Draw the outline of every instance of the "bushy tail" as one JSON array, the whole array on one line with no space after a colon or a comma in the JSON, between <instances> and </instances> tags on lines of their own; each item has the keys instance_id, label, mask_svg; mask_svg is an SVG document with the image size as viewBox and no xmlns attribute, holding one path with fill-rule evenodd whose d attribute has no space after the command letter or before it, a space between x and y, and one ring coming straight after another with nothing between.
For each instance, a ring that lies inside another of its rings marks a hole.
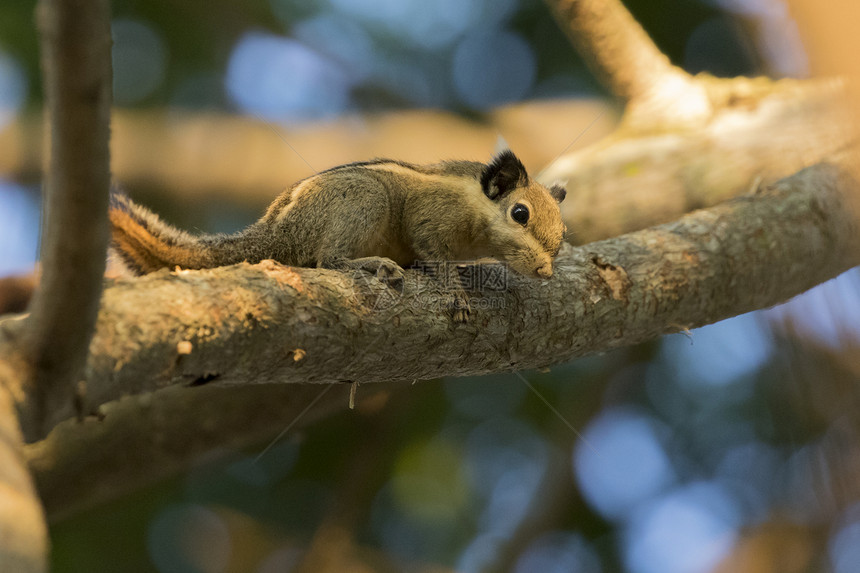
<instances>
[{"instance_id":1,"label":"bushy tail","mask_svg":"<svg viewBox=\"0 0 860 573\"><path fill-rule=\"evenodd\" d=\"M125 265L136 274L146 274L162 268L173 268L177 266L191 269L208 268L216 265L211 262L212 255L201 242L200 239L164 223L156 214L137 204L120 192L112 192L110 201L109 216L111 227L111 246Z\"/></svg>"}]
</instances>

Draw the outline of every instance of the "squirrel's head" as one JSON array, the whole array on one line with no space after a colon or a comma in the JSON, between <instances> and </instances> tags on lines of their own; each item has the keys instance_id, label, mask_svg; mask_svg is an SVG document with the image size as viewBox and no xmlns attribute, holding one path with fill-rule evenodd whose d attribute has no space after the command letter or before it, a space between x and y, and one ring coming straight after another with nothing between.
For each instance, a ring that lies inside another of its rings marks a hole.
<instances>
[{"instance_id":1,"label":"squirrel's head","mask_svg":"<svg viewBox=\"0 0 860 573\"><path fill-rule=\"evenodd\" d=\"M508 149L499 154L483 169L480 180L482 189L486 196L498 205L500 215L510 230L510 241L502 246L503 252L498 254L516 271L522 274L544 278L552 277L552 262L561 247L565 227L561 217L560 205L567 193L562 185L544 186L531 179L521 161Z\"/></svg>"}]
</instances>

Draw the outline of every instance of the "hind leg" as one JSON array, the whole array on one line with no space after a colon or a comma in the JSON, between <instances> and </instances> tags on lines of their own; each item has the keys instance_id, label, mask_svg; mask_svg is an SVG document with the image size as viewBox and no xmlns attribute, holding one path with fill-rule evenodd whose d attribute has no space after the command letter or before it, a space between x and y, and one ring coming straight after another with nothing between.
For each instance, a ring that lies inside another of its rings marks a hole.
<instances>
[{"instance_id":1,"label":"hind leg","mask_svg":"<svg viewBox=\"0 0 860 573\"><path fill-rule=\"evenodd\" d=\"M402 291L403 287L403 281L405 276L403 268L399 266L396 262L388 258L384 257L371 256L354 259L350 259L343 257L329 257L318 262L318 267L340 270L355 271L362 271L373 275L393 288Z\"/></svg>"}]
</instances>

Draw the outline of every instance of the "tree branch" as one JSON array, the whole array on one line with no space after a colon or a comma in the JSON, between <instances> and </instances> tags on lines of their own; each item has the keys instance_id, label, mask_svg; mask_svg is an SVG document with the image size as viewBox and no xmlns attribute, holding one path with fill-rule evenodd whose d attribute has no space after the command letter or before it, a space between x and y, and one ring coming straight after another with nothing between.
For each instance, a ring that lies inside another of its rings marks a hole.
<instances>
[{"instance_id":1,"label":"tree branch","mask_svg":"<svg viewBox=\"0 0 860 573\"><path fill-rule=\"evenodd\" d=\"M172 196L193 200L225 200L256 208L266 206L286 186L319 170L361 159L387 157L424 164L447 158L488 160L500 132L528 167L545 165L571 142L570 126L586 126L600 114L601 118L580 141L585 143L599 139L614 125L615 118L602 101L580 99L573 101L547 100L513 104L492 110L479 119L467 118L442 110L402 110L349 116L321 123L305 123L288 128L237 115L156 110L113 110L111 147L113 174L118 182L135 190L147 191L153 187L169 190ZM0 176L23 181L41 177L42 151L38 144L43 139L39 117L24 116L0 131Z\"/></svg>"},{"instance_id":2,"label":"tree branch","mask_svg":"<svg viewBox=\"0 0 860 573\"><path fill-rule=\"evenodd\" d=\"M30 301L37 284L37 274L35 271L29 274L4 277L0 278L0 316L9 313L19 313L25 311Z\"/></svg>"},{"instance_id":3,"label":"tree branch","mask_svg":"<svg viewBox=\"0 0 860 573\"><path fill-rule=\"evenodd\" d=\"M707 82L720 111L696 130L641 131L628 122L612 135L593 145L561 157L537 176L543 182L565 181L569 193L561 208L571 235L567 239L579 244L606 238L673 220L692 210L713 205L747 192L757 185L765 185L833 156L856 141L856 131L843 106L844 86L840 81L801 81L740 78L736 80Z\"/></svg>"},{"instance_id":4,"label":"tree branch","mask_svg":"<svg viewBox=\"0 0 860 573\"><path fill-rule=\"evenodd\" d=\"M35 417L28 424L45 425L48 414L72 404L76 385L80 380L97 313L105 265L104 256L108 241L107 206L110 181L109 168L109 117L111 101L111 44L108 0L42 0L38 6L45 90L51 126L51 154L46 186L46 217L42 253L42 277L31 304L31 316L23 348L32 363L32 394L36 401L29 413Z\"/></svg>"},{"instance_id":5,"label":"tree branch","mask_svg":"<svg viewBox=\"0 0 860 573\"><path fill-rule=\"evenodd\" d=\"M508 288L474 297L475 315L472 324L454 327L444 310L449 298L442 285L417 271L408 272L402 295L368 275L282 266L272 262L199 271L159 272L141 278L115 281L105 292L87 371L87 402L90 409L126 395L143 393L178 384L310 383L400 381L541 367L777 304L856 265L857 223L844 197L856 191L856 182L838 166L822 165L807 169L765 190L687 216L674 223L564 251L557 261L557 272L549 282L503 274ZM38 426L24 426L28 440L41 438ZM66 406L56 417L71 418L75 410ZM26 395L18 406L24 412L33 407ZM11 335L19 322L0 323Z\"/></svg>"},{"instance_id":6,"label":"tree branch","mask_svg":"<svg viewBox=\"0 0 860 573\"><path fill-rule=\"evenodd\" d=\"M23 445L18 406L24 395L28 396L27 420L23 425L45 432L49 413L71 404L77 382L83 373L89 342L97 316L107 242L107 200L109 183L108 122L110 103L110 32L107 0L42 0L38 5L48 115L51 120L51 158L47 184L46 233L43 243L41 283L31 303L31 317L25 321L12 321L23 330L12 344L0 331L0 485L3 489L0 507L0 570L13 572L41 572L47 569L48 539L41 503L36 496L22 450Z\"/></svg>"},{"instance_id":7,"label":"tree branch","mask_svg":"<svg viewBox=\"0 0 860 573\"><path fill-rule=\"evenodd\" d=\"M712 109L706 91L685 72L671 64L669 60L654 44L639 24L619 0L546 0L562 29L598 79L602 80L609 90L628 104L628 112L640 116L658 115L663 126L697 122L710 115Z\"/></svg>"},{"instance_id":8,"label":"tree branch","mask_svg":"<svg viewBox=\"0 0 860 573\"><path fill-rule=\"evenodd\" d=\"M149 394L130 396L101 407L99 417L91 416L80 422L73 419L59 424L46 439L26 446L25 453L49 521L60 519L97 504L112 500L185 470L193 463L216 450L231 452L259 445L289 426L292 432L347 408L347 388L334 388L317 399L325 387L316 385L259 385L225 388L208 385L201 387L175 387ZM375 385L361 390L361 400L389 390L388 385Z\"/></svg>"},{"instance_id":9,"label":"tree branch","mask_svg":"<svg viewBox=\"0 0 860 573\"><path fill-rule=\"evenodd\" d=\"M720 79L704 74L692 77L669 63L618 0L546 0L577 50L590 62L597 76L606 78L611 90L627 101L624 116L616 133L594 146L566 155L549 166L542 175L544 182L568 181L569 198L564 209L576 242L587 242L671 220L690 210L708 206L737 195L762 182L767 183L814 164L852 143L856 137L853 120L846 115L846 90L841 82L752 79L744 78ZM609 213L617 215L615 223L601 229Z\"/></svg>"},{"instance_id":10,"label":"tree branch","mask_svg":"<svg viewBox=\"0 0 860 573\"><path fill-rule=\"evenodd\" d=\"M23 443L14 407L15 403L8 388L15 375L8 363L0 360L0 501L0 570L5 572L26 573L39 573L47 570L48 537L40 501L36 494L28 466L23 454Z\"/></svg>"},{"instance_id":11,"label":"tree branch","mask_svg":"<svg viewBox=\"0 0 860 573\"><path fill-rule=\"evenodd\" d=\"M508 289L477 296L474 323L454 327L442 311L447 295L439 284L417 273L410 273L402 296L372 278L311 269L291 269L268 263L194 272L160 273L133 281L116 281L106 292L86 372L88 403L92 410L106 402L107 428L122 395L133 394L142 412L151 390L191 384L209 386L181 389L188 396L224 390L224 397L239 390L213 387L255 383L402 380L543 366L778 303L856 264L857 226L842 193L856 191L856 184L837 167L822 165L801 173L763 191L684 218L675 223L563 252L556 277L544 283L505 274ZM30 441L44 435L45 427L38 422L36 397L9 382ZM741 97L724 82L707 89L709 100L732 110L759 106L762 97ZM721 153L712 153L700 177L690 179L690 191L710 189L708 175L726 167L715 160ZM40 457L41 473L56 469L62 447ZM69 400L63 399L52 412L58 420L76 414ZM5 321L0 329L20 340L23 321ZM678 92L659 87L656 92L663 103L678 102ZM77 444L78 464L87 463L86 438ZM160 449L176 437L158 435ZM119 452L115 443L98 452ZM631 133L629 120L624 135Z\"/></svg>"}]
</instances>

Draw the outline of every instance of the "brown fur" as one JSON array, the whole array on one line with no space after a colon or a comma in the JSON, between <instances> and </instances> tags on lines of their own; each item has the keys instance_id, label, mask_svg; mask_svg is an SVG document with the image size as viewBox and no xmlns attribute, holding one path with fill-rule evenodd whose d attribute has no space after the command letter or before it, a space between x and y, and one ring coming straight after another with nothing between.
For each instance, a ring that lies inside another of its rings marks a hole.
<instances>
[{"instance_id":1,"label":"brown fur","mask_svg":"<svg viewBox=\"0 0 860 573\"><path fill-rule=\"evenodd\" d=\"M424 166L389 160L378 160L335 167L294 184L274 200L261 219L238 234L193 236L163 223L156 215L121 195L113 198L110 213L114 249L132 270L141 275L164 267L205 268L270 259L294 266L344 267L351 260L369 257L386 257L402 267L417 261L466 261L489 256L506 262L519 273L546 278L552 276L552 261L560 247L564 230L558 203L563 199L563 189L548 189L530 179L520 161L508 150L487 164L465 161L450 161ZM531 215L525 225L512 220L511 211L515 205L524 205Z\"/></svg>"}]
</instances>

